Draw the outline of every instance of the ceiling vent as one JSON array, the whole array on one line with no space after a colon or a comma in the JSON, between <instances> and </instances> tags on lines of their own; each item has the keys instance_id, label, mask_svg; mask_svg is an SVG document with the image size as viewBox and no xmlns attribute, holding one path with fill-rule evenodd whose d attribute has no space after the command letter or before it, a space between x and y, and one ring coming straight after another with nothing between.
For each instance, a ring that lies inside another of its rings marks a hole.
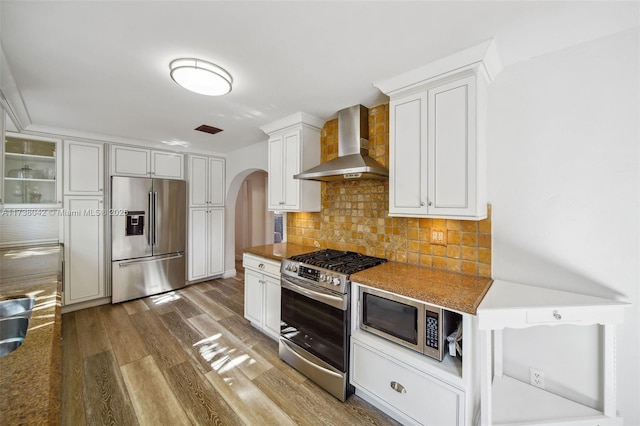
<instances>
[{"instance_id":1,"label":"ceiling vent","mask_svg":"<svg viewBox=\"0 0 640 426\"><path fill-rule=\"evenodd\" d=\"M211 134L215 134L220 132L224 130L215 127L203 124L203 125L200 126L194 129L194 130L203 132Z\"/></svg>"}]
</instances>

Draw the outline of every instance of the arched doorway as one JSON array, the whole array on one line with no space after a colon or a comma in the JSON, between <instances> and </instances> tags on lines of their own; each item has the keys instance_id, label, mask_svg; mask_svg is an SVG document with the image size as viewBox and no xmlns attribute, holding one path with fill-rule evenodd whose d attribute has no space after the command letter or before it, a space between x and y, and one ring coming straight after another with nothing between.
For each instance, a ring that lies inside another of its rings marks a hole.
<instances>
[{"instance_id":1,"label":"arched doorway","mask_svg":"<svg viewBox=\"0 0 640 426\"><path fill-rule=\"evenodd\" d=\"M267 210L267 172L259 168L241 170L231 181L227 193L225 228L225 276L230 277L236 275L236 268L242 268L242 254L247 247L273 243L274 214Z\"/></svg>"},{"instance_id":2,"label":"arched doorway","mask_svg":"<svg viewBox=\"0 0 640 426\"><path fill-rule=\"evenodd\" d=\"M267 172L261 171L255 171L248 175L241 184L238 193L235 205L235 244L234 257L237 270L241 265L242 255L245 248L260 245L269 244L273 243L274 238L273 231L274 227L273 220L273 213L267 210Z\"/></svg>"}]
</instances>

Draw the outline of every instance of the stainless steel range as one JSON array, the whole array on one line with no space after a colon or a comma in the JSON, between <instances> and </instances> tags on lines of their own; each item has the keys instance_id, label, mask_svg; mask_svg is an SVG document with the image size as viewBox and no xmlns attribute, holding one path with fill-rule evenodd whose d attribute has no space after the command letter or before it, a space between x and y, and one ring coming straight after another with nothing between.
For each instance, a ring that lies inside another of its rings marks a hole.
<instances>
[{"instance_id":1,"label":"stainless steel range","mask_svg":"<svg viewBox=\"0 0 640 426\"><path fill-rule=\"evenodd\" d=\"M348 383L350 320L350 274L384 263L386 259L372 257L350 252L328 249L296 256L283 260L281 264L281 336L279 342L279 352L280 358L311 379L341 401L345 401L354 390Z\"/></svg>"}]
</instances>

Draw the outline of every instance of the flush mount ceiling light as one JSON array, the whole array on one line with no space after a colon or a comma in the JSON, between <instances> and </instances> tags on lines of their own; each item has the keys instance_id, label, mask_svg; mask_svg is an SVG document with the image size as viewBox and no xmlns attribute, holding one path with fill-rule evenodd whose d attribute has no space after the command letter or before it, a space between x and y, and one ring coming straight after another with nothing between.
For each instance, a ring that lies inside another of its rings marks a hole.
<instances>
[{"instance_id":1,"label":"flush mount ceiling light","mask_svg":"<svg viewBox=\"0 0 640 426\"><path fill-rule=\"evenodd\" d=\"M230 74L222 68L212 63L202 60L194 58L181 58L173 60L170 64L170 76L175 82L186 89L203 95L216 96L223 95L231 91L233 80Z\"/></svg>"}]
</instances>

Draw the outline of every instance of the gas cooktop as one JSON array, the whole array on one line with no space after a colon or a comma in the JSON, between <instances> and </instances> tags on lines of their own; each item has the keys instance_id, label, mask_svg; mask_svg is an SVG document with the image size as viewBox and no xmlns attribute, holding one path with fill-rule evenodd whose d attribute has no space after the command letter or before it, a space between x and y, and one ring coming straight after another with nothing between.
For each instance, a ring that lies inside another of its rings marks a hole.
<instances>
[{"instance_id":1,"label":"gas cooktop","mask_svg":"<svg viewBox=\"0 0 640 426\"><path fill-rule=\"evenodd\" d=\"M324 250L298 255L290 257L290 260L314 266L348 275L361 271L368 268L373 267L386 262L386 259L363 255L355 252L334 250L332 249L326 249Z\"/></svg>"}]
</instances>

